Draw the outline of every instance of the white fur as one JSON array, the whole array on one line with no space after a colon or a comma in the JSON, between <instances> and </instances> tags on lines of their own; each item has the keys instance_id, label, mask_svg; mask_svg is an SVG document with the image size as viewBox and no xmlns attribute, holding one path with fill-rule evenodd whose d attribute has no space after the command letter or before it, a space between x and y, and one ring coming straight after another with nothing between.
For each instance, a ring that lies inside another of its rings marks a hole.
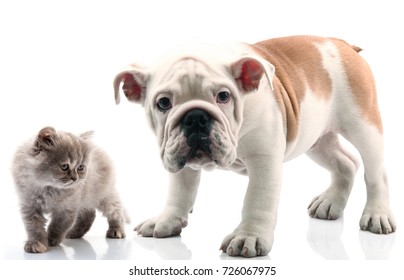
<instances>
[{"instance_id":1,"label":"white fur","mask_svg":"<svg viewBox=\"0 0 404 280\"><path fill-rule=\"evenodd\" d=\"M360 224L362 229L380 233L388 233L395 230L395 221L389 208L387 183L383 165L383 142L381 133L363 117L353 98L337 47L330 41L317 45L322 57L322 65L332 80L332 98L322 97L307 86L305 97L300 104L299 130L296 139L287 144L285 124L282 113L272 92L272 78L274 74L274 67L243 44L230 47L218 48L205 45L201 48L197 45L171 54L157 66L150 68L148 82L141 85L148 89L143 104L159 139L164 164L170 173L170 189L166 206L161 215L138 225L135 229L143 236L163 237L178 234L187 225L188 215L194 205L200 178L201 169L216 167L232 170L249 176L249 185L245 196L241 222L224 240L221 249L231 255L250 257L268 254L272 246L277 216L283 162L304 153L331 172L332 178L330 187L323 193L313 199L309 206L309 214L314 217L326 219L335 219L341 216L351 190L359 162L340 145L338 135L341 134L358 148L364 162L368 194L368 200ZM192 108L204 109L216 119L214 126L215 136L226 141L216 143L217 155L227 160L207 163L208 158L190 162L183 168L178 169L175 163L180 154L187 150L186 139L177 125L180 118ZM256 93L243 93L233 79L241 73L232 74L228 72L234 62L247 57L260 61L265 72ZM162 94L172 98L173 108L163 115L155 110L156 99ZM231 104L217 104L213 96L223 87L229 89L233 98ZM218 149L224 143L227 151Z\"/></svg>"},{"instance_id":2,"label":"white fur","mask_svg":"<svg viewBox=\"0 0 404 280\"><path fill-rule=\"evenodd\" d=\"M332 103L328 100L321 99L315 96L315 94L310 90L306 90L305 99L302 101L300 109L300 124L297 139L288 145L285 154L285 161L290 160L301 154L306 152L316 142L319 137L329 130L332 129L330 123L331 122L330 115Z\"/></svg>"}]
</instances>

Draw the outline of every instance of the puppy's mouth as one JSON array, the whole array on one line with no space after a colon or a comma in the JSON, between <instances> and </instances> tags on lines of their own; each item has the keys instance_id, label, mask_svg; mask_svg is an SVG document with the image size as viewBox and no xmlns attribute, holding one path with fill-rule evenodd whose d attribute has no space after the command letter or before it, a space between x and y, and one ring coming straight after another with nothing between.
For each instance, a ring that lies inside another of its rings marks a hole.
<instances>
[{"instance_id":1,"label":"puppy's mouth","mask_svg":"<svg viewBox=\"0 0 404 280\"><path fill-rule=\"evenodd\" d=\"M187 143L190 148L187 154L179 159L178 164L178 168L181 169L188 163L192 163L206 159L211 159L212 152L210 147L211 141L208 136L200 133L194 133L187 138Z\"/></svg>"},{"instance_id":2,"label":"puppy's mouth","mask_svg":"<svg viewBox=\"0 0 404 280\"><path fill-rule=\"evenodd\" d=\"M206 111L199 109L191 109L184 114L180 121L180 129L186 139L187 146L189 147L189 151L185 153L185 155L180 158L178 162L178 166L181 170L187 163L205 162L209 158L212 153L210 146L212 142L209 138L212 128L214 120L210 114Z\"/></svg>"},{"instance_id":3,"label":"puppy's mouth","mask_svg":"<svg viewBox=\"0 0 404 280\"><path fill-rule=\"evenodd\" d=\"M191 109L184 114L176 121L171 121L172 125L168 125L163 139L161 153L164 165L167 170L172 173L176 173L186 167L196 170L202 169L209 170L219 167L225 168L231 165L234 161L236 157L237 138L231 132L230 125L226 119L219 114L215 114L212 110L204 111L200 109Z\"/></svg>"}]
</instances>

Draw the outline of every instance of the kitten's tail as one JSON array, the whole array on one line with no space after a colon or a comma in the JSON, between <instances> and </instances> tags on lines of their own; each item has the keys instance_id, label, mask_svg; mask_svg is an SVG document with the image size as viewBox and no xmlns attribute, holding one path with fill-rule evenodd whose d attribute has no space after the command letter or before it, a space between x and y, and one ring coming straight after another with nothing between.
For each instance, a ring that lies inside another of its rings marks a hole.
<instances>
[{"instance_id":1,"label":"kitten's tail","mask_svg":"<svg viewBox=\"0 0 404 280\"><path fill-rule=\"evenodd\" d=\"M131 223L131 219L128 212L126 208L124 208L123 211L123 213L125 221L126 224L130 224Z\"/></svg>"}]
</instances>

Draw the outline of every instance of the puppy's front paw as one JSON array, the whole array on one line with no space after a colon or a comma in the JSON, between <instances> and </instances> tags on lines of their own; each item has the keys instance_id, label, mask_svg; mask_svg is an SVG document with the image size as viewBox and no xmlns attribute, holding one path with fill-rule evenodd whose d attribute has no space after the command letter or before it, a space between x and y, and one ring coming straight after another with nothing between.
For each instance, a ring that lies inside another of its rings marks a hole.
<instances>
[{"instance_id":1,"label":"puppy's front paw","mask_svg":"<svg viewBox=\"0 0 404 280\"><path fill-rule=\"evenodd\" d=\"M367 206L364 211L361 218L360 222L360 226L361 230L365 231L369 231L373 233L380 234L388 234L396 231L396 223L393 215L389 209L385 207L371 207Z\"/></svg>"},{"instance_id":2,"label":"puppy's front paw","mask_svg":"<svg viewBox=\"0 0 404 280\"><path fill-rule=\"evenodd\" d=\"M30 253L43 253L47 251L48 250L48 246L40 241L36 241L30 240L31 241L27 241L24 247L25 252Z\"/></svg>"},{"instance_id":3,"label":"puppy's front paw","mask_svg":"<svg viewBox=\"0 0 404 280\"><path fill-rule=\"evenodd\" d=\"M273 235L269 236L265 236L254 233L245 232L241 231L237 231L227 236L223 241L220 250L221 250L231 256L254 257L267 255L270 251L272 247L273 241Z\"/></svg>"},{"instance_id":4,"label":"puppy's front paw","mask_svg":"<svg viewBox=\"0 0 404 280\"><path fill-rule=\"evenodd\" d=\"M134 230L138 232L138 234L144 237L153 237L160 238L179 235L184 227L186 227L188 222L186 218L181 218L174 215L161 215L161 216L148 220L138 225Z\"/></svg>"}]
</instances>

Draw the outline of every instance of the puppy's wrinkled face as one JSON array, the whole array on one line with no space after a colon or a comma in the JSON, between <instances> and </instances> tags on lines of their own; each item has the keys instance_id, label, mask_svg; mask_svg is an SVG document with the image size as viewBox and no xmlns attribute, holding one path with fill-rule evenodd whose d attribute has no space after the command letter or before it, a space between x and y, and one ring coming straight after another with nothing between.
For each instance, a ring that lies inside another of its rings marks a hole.
<instances>
[{"instance_id":1,"label":"puppy's wrinkled face","mask_svg":"<svg viewBox=\"0 0 404 280\"><path fill-rule=\"evenodd\" d=\"M160 142L161 156L165 167L171 172L177 172L186 166L196 169L203 168L211 168L217 165L221 167L228 167L236 159L237 133L242 120L242 99L234 79L230 79L230 73L226 73L226 69L215 68L196 59L190 58L184 58L174 63L167 72L156 74L151 82L145 102L145 107L151 120L152 125L156 132Z\"/></svg>"},{"instance_id":2,"label":"puppy's wrinkled face","mask_svg":"<svg viewBox=\"0 0 404 280\"><path fill-rule=\"evenodd\" d=\"M133 65L128 69L118 74L114 82L116 102L119 103L119 85L123 82L123 92L130 101L139 102L144 105L149 121L157 136L164 165L167 170L175 173L187 166L193 169L210 169L218 166L224 168L228 167L235 161L238 139L238 135L242 122L244 98L247 93L257 90L262 76L266 71L265 67L254 58L246 57L227 64L219 61L209 60L194 56L184 56L172 60L150 70L141 69Z\"/></svg>"}]
</instances>

